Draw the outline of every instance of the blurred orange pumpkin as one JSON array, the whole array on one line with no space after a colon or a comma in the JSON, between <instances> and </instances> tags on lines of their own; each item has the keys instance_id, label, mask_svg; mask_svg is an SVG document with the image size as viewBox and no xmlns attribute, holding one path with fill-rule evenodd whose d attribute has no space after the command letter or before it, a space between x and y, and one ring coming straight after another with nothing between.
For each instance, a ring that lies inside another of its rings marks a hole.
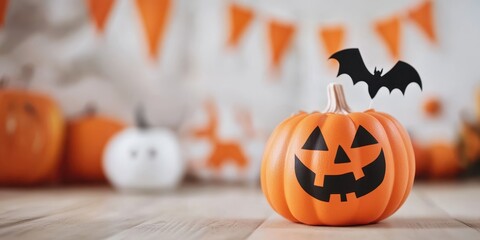
<instances>
[{"instance_id":1,"label":"blurred orange pumpkin","mask_svg":"<svg viewBox=\"0 0 480 240\"><path fill-rule=\"evenodd\" d=\"M65 156L64 178L68 181L95 182L101 182L106 180L103 170L102 163L102 158L104 149L110 138L120 131L126 126L123 123L109 117L97 115L94 108L89 107L84 115L76 119L69 121L67 128L67 140Z\"/></svg>"},{"instance_id":2,"label":"blurred orange pumpkin","mask_svg":"<svg viewBox=\"0 0 480 240\"><path fill-rule=\"evenodd\" d=\"M461 127L460 132L460 152L462 160L468 165L480 160L480 124L478 127L473 123L464 120Z\"/></svg>"},{"instance_id":3,"label":"blurred orange pumpkin","mask_svg":"<svg viewBox=\"0 0 480 240\"><path fill-rule=\"evenodd\" d=\"M415 156L416 170L415 178L423 178L427 176L428 175L429 167L429 160L430 162L429 154L425 147L416 141L412 141L413 148Z\"/></svg>"},{"instance_id":4,"label":"blurred orange pumpkin","mask_svg":"<svg viewBox=\"0 0 480 240\"><path fill-rule=\"evenodd\" d=\"M0 185L27 185L44 183L52 179L57 173L60 162L64 133L64 120L61 111L55 102L47 96L29 91L21 90L0 89Z\"/></svg>"},{"instance_id":5,"label":"blurred orange pumpkin","mask_svg":"<svg viewBox=\"0 0 480 240\"><path fill-rule=\"evenodd\" d=\"M457 176L461 172L462 168L459 155L458 149L456 145L444 142L431 143L427 148L428 154L430 159L429 164L429 177L436 179L443 178L452 178Z\"/></svg>"},{"instance_id":6,"label":"blurred orange pumpkin","mask_svg":"<svg viewBox=\"0 0 480 240\"><path fill-rule=\"evenodd\" d=\"M476 110L477 124L480 125L480 87L477 87L476 92Z\"/></svg>"}]
</instances>

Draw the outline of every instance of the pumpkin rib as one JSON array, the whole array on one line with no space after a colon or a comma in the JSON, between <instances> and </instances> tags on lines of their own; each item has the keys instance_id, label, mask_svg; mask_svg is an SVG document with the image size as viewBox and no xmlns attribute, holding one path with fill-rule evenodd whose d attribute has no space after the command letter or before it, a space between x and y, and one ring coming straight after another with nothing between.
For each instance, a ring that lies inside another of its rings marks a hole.
<instances>
[{"instance_id":1,"label":"pumpkin rib","mask_svg":"<svg viewBox=\"0 0 480 240\"><path fill-rule=\"evenodd\" d=\"M387 193L383 193L383 196L388 199L385 202L384 206L375 205L377 209L381 207L381 209L377 212L376 216L372 216L369 214L367 221L361 223L371 223L376 222L379 217L383 215L388 205L394 186L395 169L393 157L393 151L391 148L390 140L386 131L383 125L379 120L372 116L366 113L362 112L356 112L354 113L350 113L349 116L356 125L360 125L359 121L360 122L370 122L375 121L370 125L376 126L376 131L380 132L384 139L379 139L379 136L376 132L374 135L378 142L383 142L382 147L385 156L386 166L389 170L386 170L382 185L385 185L385 189L389 192ZM391 178L391 184L386 185L386 183ZM392 175L388 175L389 172Z\"/></svg>"},{"instance_id":2,"label":"pumpkin rib","mask_svg":"<svg viewBox=\"0 0 480 240\"><path fill-rule=\"evenodd\" d=\"M344 129L343 135L349 135L354 134L357 128L357 124L356 123L350 116L350 114L326 114L332 117L333 116L343 118L345 118L347 123L353 128L349 129ZM350 216L346 219L342 219L344 223L340 223L340 225L345 225L345 223L350 223L355 221L359 214L360 209L361 210L359 202L355 202L356 206L354 208L355 210L348 215ZM352 151L350 148L349 154L350 155L348 155L350 159L358 159L360 158L357 150ZM355 165L355 167L360 169L363 167L362 166L361 162L355 160L350 163ZM355 158L350 154L354 151ZM344 146L345 149L350 147L350 145L346 146ZM335 225L335 223L331 224L329 225Z\"/></svg>"},{"instance_id":3,"label":"pumpkin rib","mask_svg":"<svg viewBox=\"0 0 480 240\"><path fill-rule=\"evenodd\" d=\"M261 171L261 183L262 191L270 194L265 194L268 202L274 209L278 209L275 205L276 201L271 200L272 196L270 193L271 189L269 188L267 183L269 179L268 173L264 170L269 163L267 160L262 162ZM280 128L282 127L288 122L292 120L292 118L290 118L283 121L281 122L277 128L273 131L271 136L272 136L268 141L265 148L266 150L264 153L263 159L267 159L271 147L277 138L277 135L279 135Z\"/></svg>"},{"instance_id":4,"label":"pumpkin rib","mask_svg":"<svg viewBox=\"0 0 480 240\"><path fill-rule=\"evenodd\" d=\"M400 207L406 200L408 196L413 185L414 180L415 176L415 157L411 140L407 132L399 122L389 115L387 114L383 114L385 115L395 124L405 144L404 143L405 150L407 154L407 168L408 166L407 177L408 181L407 183L407 187L401 200L395 211L397 211Z\"/></svg>"},{"instance_id":5,"label":"pumpkin rib","mask_svg":"<svg viewBox=\"0 0 480 240\"><path fill-rule=\"evenodd\" d=\"M286 151L285 145L289 142L283 141L281 146L277 146L279 135L285 135L284 139L290 139L294 129L294 126L306 116L306 113L301 113L291 117L279 124L279 126L274 130L273 134L276 138L270 137L272 141L267 144L264 156L265 161L262 164L262 175L264 175L265 182L263 186L265 187L264 192L268 193L270 205L283 216L293 221L298 222L298 221L290 212L284 196L284 188L283 183L278 185L278 181L284 181L283 176L284 175L283 168L285 161L281 157L284 156ZM277 171L271 171L269 172L282 177L276 177L272 178L266 168L271 166L273 161L275 165L280 165L283 167L276 166ZM270 156L273 148L280 149L281 153L275 154L280 156L280 159L274 159ZM272 189L270 182L274 181L273 185L278 187ZM275 172L281 170L281 173Z\"/></svg>"},{"instance_id":6,"label":"pumpkin rib","mask_svg":"<svg viewBox=\"0 0 480 240\"><path fill-rule=\"evenodd\" d=\"M376 220L379 221L388 216L392 215L398 208L401 204L403 198L404 198L406 190L408 189L409 166L408 157L405 146L405 142L402 137L401 144L391 145L392 149L394 152L395 157L393 160L395 167L394 185L397 186L391 190L393 190L390 196L387 207L383 214ZM391 119L387 118L380 114L376 114L373 112L369 112L369 114L379 120L384 127L391 142L396 142L394 139L401 135L400 130L394 123ZM403 170L400 168L402 165L406 165ZM396 154L403 154L401 158ZM407 182L404 180L405 176L406 175Z\"/></svg>"},{"instance_id":7,"label":"pumpkin rib","mask_svg":"<svg viewBox=\"0 0 480 240\"><path fill-rule=\"evenodd\" d=\"M307 210L314 204L310 199L302 199L306 201L301 203L297 202L302 198L298 198L296 194L289 194L289 193L298 189L297 182L295 175L295 167L288 164L289 163L294 164L294 161L289 161L289 158L286 162L284 159L284 167L283 171L284 175L289 177L284 178L283 185L285 190L284 195L285 200L287 204L287 208L294 218L301 222L309 224L315 224L314 219L310 219L309 216L312 212ZM317 122L323 115L319 113L311 113L313 114L308 114L293 126L293 130L291 131L291 135L297 136L298 132L302 132L304 127L310 122ZM293 141L298 141L296 137L292 139L291 136L288 140L288 144L286 150L285 155L287 158L294 157L298 149L293 149L294 144ZM294 186L293 190L292 190L291 186ZM289 196L293 197L295 198L289 198ZM293 172L292 174L289 172Z\"/></svg>"},{"instance_id":8,"label":"pumpkin rib","mask_svg":"<svg viewBox=\"0 0 480 240\"><path fill-rule=\"evenodd\" d=\"M316 203L314 202L318 201L317 199L313 198L308 198L309 206L310 206L314 209L315 217L319 221L315 222L315 225L318 225L320 221L323 222L320 224L325 224L325 222L324 220L320 220L318 219L322 219L322 217L319 213L323 210L319 210ZM316 113L311 113L316 115L319 117L316 122L318 122L316 124L321 130L329 118L329 115L325 114L322 114L318 112L314 112ZM312 168L317 169L322 169L321 167L322 161L315 161L313 166L312 167Z\"/></svg>"},{"instance_id":9,"label":"pumpkin rib","mask_svg":"<svg viewBox=\"0 0 480 240\"><path fill-rule=\"evenodd\" d=\"M401 137L404 143L405 149L407 151L407 155L408 159L407 164L408 169L407 174L408 183L407 184L407 190L404 195L401 202L397 208L397 210L399 209L401 205L405 202L409 194L414 182L415 174L415 157L412 144L411 145L411 140L407 132L399 122L389 114L379 112L375 112L391 120L399 131Z\"/></svg>"},{"instance_id":10,"label":"pumpkin rib","mask_svg":"<svg viewBox=\"0 0 480 240\"><path fill-rule=\"evenodd\" d=\"M358 202L356 202L356 206L357 205L355 214L352 215L352 220L351 218L348 222L356 223L355 222L356 220L361 213L360 213L362 209L360 207L360 203ZM360 159L362 158L361 153L359 148L358 148L354 150L350 149L350 153L354 153L355 158L353 158L350 156L351 159L356 159L354 160ZM351 116L352 113L346 115L349 119L352 124L353 124L354 128L353 135L354 135L356 130L357 130L359 125ZM362 168L362 165L360 161L352 161L356 163L355 164L359 165L359 168Z\"/></svg>"}]
</instances>

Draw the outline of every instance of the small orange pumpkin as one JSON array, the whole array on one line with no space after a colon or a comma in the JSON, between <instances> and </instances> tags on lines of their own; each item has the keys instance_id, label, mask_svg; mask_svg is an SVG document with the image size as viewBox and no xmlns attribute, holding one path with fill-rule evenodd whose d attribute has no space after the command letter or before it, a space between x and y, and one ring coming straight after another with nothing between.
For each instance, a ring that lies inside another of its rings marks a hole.
<instances>
[{"instance_id":1,"label":"small orange pumpkin","mask_svg":"<svg viewBox=\"0 0 480 240\"><path fill-rule=\"evenodd\" d=\"M415 163L413 150L409 135L399 122L389 115L371 109L364 112L350 112L345 100L341 84L330 84L329 89L329 105L324 113L316 112L310 113L300 112L283 121L273 132L266 146L261 169L261 183L263 192L272 208L281 215L292 221L313 225L353 225L373 223L386 218L395 212L405 201L411 189L415 173Z\"/></svg>"},{"instance_id":2,"label":"small orange pumpkin","mask_svg":"<svg viewBox=\"0 0 480 240\"><path fill-rule=\"evenodd\" d=\"M61 111L55 102L50 98L44 95L24 90L0 89L0 185L27 185L44 183L56 176L60 162L64 132L64 120Z\"/></svg>"},{"instance_id":3,"label":"small orange pumpkin","mask_svg":"<svg viewBox=\"0 0 480 240\"><path fill-rule=\"evenodd\" d=\"M480 87L477 87L476 92L476 97L475 95L476 100L475 109L476 107L475 113L476 111L477 124L480 125Z\"/></svg>"},{"instance_id":4,"label":"small orange pumpkin","mask_svg":"<svg viewBox=\"0 0 480 240\"><path fill-rule=\"evenodd\" d=\"M102 158L104 149L111 138L126 127L123 123L108 117L97 115L94 107L88 105L86 113L82 116L69 122L67 126L67 138L65 164L64 174L67 181L96 182L102 182L106 180L102 165Z\"/></svg>"},{"instance_id":5,"label":"small orange pumpkin","mask_svg":"<svg viewBox=\"0 0 480 240\"><path fill-rule=\"evenodd\" d=\"M460 131L460 140L459 149L461 156L461 160L467 165L472 164L480 160L480 125L477 126L473 123L463 120L462 125Z\"/></svg>"},{"instance_id":6,"label":"small orange pumpkin","mask_svg":"<svg viewBox=\"0 0 480 240\"><path fill-rule=\"evenodd\" d=\"M458 149L455 144L451 144L446 142L435 142L426 147L427 149L430 161L429 162L429 166L428 177L435 179L443 179L456 177L460 173L462 169Z\"/></svg>"},{"instance_id":7,"label":"small orange pumpkin","mask_svg":"<svg viewBox=\"0 0 480 240\"><path fill-rule=\"evenodd\" d=\"M430 158L429 153L425 147L419 143L415 141L412 141L413 149L414 149L416 170L416 175L415 173L416 178L425 178L428 174L429 170Z\"/></svg>"}]
</instances>

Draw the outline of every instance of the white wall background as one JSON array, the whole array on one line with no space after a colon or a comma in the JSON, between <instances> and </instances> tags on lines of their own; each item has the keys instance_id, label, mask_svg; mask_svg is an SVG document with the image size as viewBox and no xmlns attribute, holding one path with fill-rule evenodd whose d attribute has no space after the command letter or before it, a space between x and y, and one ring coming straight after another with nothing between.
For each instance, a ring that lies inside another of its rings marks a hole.
<instances>
[{"instance_id":1,"label":"white wall background","mask_svg":"<svg viewBox=\"0 0 480 240\"><path fill-rule=\"evenodd\" d=\"M89 22L83 0L17 0L11 1L5 27L0 30L0 73L14 77L19 75L20 67L26 63L33 63L37 69L31 88L51 94L57 99L68 117L79 113L88 102L95 102L101 112L133 122L133 107L141 103L146 104L149 120L158 125L178 127L184 118L200 107L201 100L210 95L226 104L239 105L251 109L256 127L266 132L270 131L279 121L298 109L322 110L326 102L326 84L335 81L343 82L351 108L360 111L366 109L370 102L365 83L354 86L346 75L336 79L336 70L328 66L326 55L317 38L318 27L344 23L347 29L345 47L357 47L361 49L367 66L378 66L388 69L395 65L372 26L375 20L404 12L421 0L379 1L339 0L335 1L303 0L296 1L276 0L235 0L256 10L257 16L242 40L238 49L226 49L225 44L228 26L227 7L231 1L213 0L175 0L158 62L151 61L148 57L143 31L134 2L130 0L118 0L114 8L103 36L96 35L93 25ZM472 111L474 98L473 89L480 86L480 2L473 0L450 1L436 0L434 12L439 44L431 45L415 25L409 23L402 26L402 59L416 67L424 82L424 91L413 85L409 87L405 96L396 91L391 95L383 88L375 99L374 108L393 114L419 138L426 140L438 138L454 139L457 129L460 111ZM280 73L275 77L269 70L266 23L269 17L296 23L298 27L293 46L287 54ZM429 95L440 96L446 108L442 118L433 120L423 117L420 103Z\"/></svg>"}]
</instances>

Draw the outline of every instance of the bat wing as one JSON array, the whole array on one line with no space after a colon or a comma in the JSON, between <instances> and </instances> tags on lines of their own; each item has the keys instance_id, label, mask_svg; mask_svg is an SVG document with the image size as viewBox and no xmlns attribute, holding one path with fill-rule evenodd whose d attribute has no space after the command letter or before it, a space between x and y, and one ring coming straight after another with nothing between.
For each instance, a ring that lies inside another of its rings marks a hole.
<instances>
[{"instance_id":1,"label":"bat wing","mask_svg":"<svg viewBox=\"0 0 480 240\"><path fill-rule=\"evenodd\" d=\"M404 95L408 85L411 83L417 83L422 90L422 84L421 79L417 71L410 65L402 61L398 61L392 69L383 76L382 76L380 81L375 81L379 85L377 89L378 89L384 86L388 88L391 93L395 89L399 89Z\"/></svg>"},{"instance_id":2,"label":"bat wing","mask_svg":"<svg viewBox=\"0 0 480 240\"><path fill-rule=\"evenodd\" d=\"M354 84L354 85L360 81L363 81L370 85L373 76L367 69L361 56L360 52L356 47L351 49L347 49L339 51L333 54L330 58L336 59L339 63L339 71L337 77L343 74L346 74L350 76Z\"/></svg>"}]
</instances>

